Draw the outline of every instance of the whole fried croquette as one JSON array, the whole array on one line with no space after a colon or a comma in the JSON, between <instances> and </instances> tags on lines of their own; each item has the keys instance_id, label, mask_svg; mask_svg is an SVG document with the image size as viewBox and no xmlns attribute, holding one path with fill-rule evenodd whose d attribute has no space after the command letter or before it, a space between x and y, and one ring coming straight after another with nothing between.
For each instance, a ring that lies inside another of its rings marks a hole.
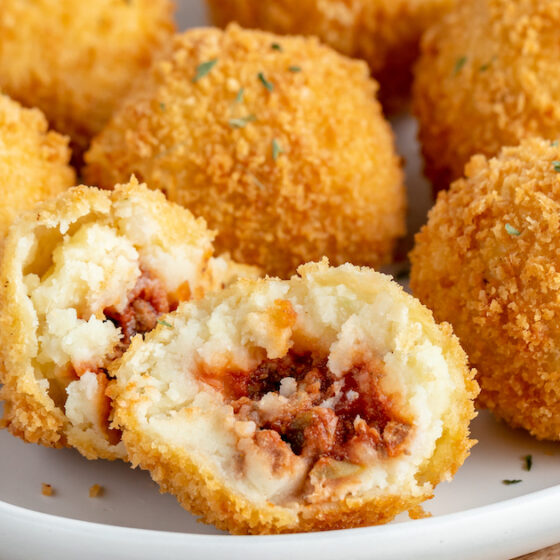
<instances>
[{"instance_id":1,"label":"whole fried croquette","mask_svg":"<svg viewBox=\"0 0 560 560\"><path fill-rule=\"evenodd\" d=\"M423 31L442 16L453 4L455 0L351 0L236 0L207 0L211 17L216 24L222 26L234 21L245 27L261 29L281 34L293 34L316 35L324 42L344 54L356 58L364 59L368 64L374 76L381 84L380 96L385 109L395 110L401 107L408 96L412 75L411 68L418 55L420 38Z\"/></svg>"},{"instance_id":2,"label":"whole fried croquette","mask_svg":"<svg viewBox=\"0 0 560 560\"><path fill-rule=\"evenodd\" d=\"M430 29L423 37L422 53L416 68L416 76L413 92L413 109L419 121L419 135L425 160L425 173L433 182L434 190L447 189L452 181L463 176L464 165L477 153L491 157L497 155L501 147L517 145L524 138L534 135L555 140L560 134L560 68L557 63L560 56L560 0L473 0L468 2L457 2L456 7Z\"/></svg>"},{"instance_id":3,"label":"whole fried croquette","mask_svg":"<svg viewBox=\"0 0 560 560\"><path fill-rule=\"evenodd\" d=\"M0 381L3 385L0 396L4 401L4 423L11 432L27 441L55 447L74 446L88 458L126 458L119 431L110 429L111 403L105 392L110 377L107 372L108 364L125 351L134 335L144 333L156 327L161 315L175 308L180 301L198 297L219 285L218 271L229 281L228 259L211 259L213 232L209 231L202 219L195 219L189 211L166 200L162 193L150 190L133 179L128 185L119 185L111 192L85 187L74 187L56 198L39 204L15 221L6 239L0 269Z\"/></svg>"},{"instance_id":4,"label":"whole fried croquette","mask_svg":"<svg viewBox=\"0 0 560 560\"><path fill-rule=\"evenodd\" d=\"M206 522L234 533L278 533L336 529L382 523L430 498L436 484L451 478L470 452L469 423L474 415L473 400L479 389L466 365L466 357L448 325L437 326L428 310L388 278L370 269L348 265L332 268L324 262L305 264L292 279L241 280L225 290L183 305L165 317L167 328L159 327L143 340L137 337L121 360L113 364L115 379L109 390L115 401L114 425L123 430L123 439L132 462L148 470L164 491L175 493L182 505Z\"/></svg>"},{"instance_id":5,"label":"whole fried croquette","mask_svg":"<svg viewBox=\"0 0 560 560\"><path fill-rule=\"evenodd\" d=\"M38 109L25 109L5 95L0 95L0 240L5 236L11 223L23 211L31 207L37 202L55 195L75 184L75 172L69 164L71 154L68 145L68 139L49 129L44 115Z\"/></svg>"},{"instance_id":6,"label":"whole fried croquette","mask_svg":"<svg viewBox=\"0 0 560 560\"><path fill-rule=\"evenodd\" d=\"M312 39L278 36L261 32L243 30L234 24L225 30L207 29L190 30L174 39L172 56L155 64L145 82L126 100L87 153L85 173L88 183L107 188L132 173L207 220L209 226L217 230L216 246L219 251L229 251L235 260L260 266L269 274L286 277L293 273L299 264L326 255L336 264L347 262L377 266L390 260L395 240L404 233L405 196L399 158L395 153L393 135L375 98L376 84L369 79L365 63L347 59Z\"/></svg>"},{"instance_id":7,"label":"whole fried croquette","mask_svg":"<svg viewBox=\"0 0 560 560\"><path fill-rule=\"evenodd\" d=\"M165 45L173 33L172 4L171 0L102 0L88 1L64 0L2 0L0 12L0 89L25 105L40 107L55 130L70 135L77 157L86 149L92 136L101 129L130 87L135 76L149 66L157 51Z\"/></svg>"},{"instance_id":8,"label":"whole fried croquette","mask_svg":"<svg viewBox=\"0 0 560 560\"><path fill-rule=\"evenodd\" d=\"M416 237L416 245L411 255L411 286L415 295L434 312L436 319L451 322L477 373L482 392L478 401L512 426L524 428L540 439L560 440L560 366L558 360L560 332L560 149L557 142L539 139L528 139L519 146L504 148L497 158L487 159L481 155L474 156L466 168L466 178L453 183L449 192L441 193L426 225Z\"/></svg>"}]
</instances>

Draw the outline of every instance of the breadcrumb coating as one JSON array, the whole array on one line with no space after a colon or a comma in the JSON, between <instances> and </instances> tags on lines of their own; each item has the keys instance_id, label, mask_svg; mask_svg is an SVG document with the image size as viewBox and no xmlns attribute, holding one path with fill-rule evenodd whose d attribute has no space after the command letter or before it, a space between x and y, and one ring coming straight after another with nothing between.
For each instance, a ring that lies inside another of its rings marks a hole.
<instances>
[{"instance_id":1,"label":"breadcrumb coating","mask_svg":"<svg viewBox=\"0 0 560 560\"><path fill-rule=\"evenodd\" d=\"M69 164L70 154L68 139L48 129L47 121L42 113L36 109L25 109L7 96L0 95L0 184L1 190L0 213L0 240L5 236L11 223L21 212L30 208L39 201L58 194L75 183L75 172Z\"/></svg>"},{"instance_id":2,"label":"breadcrumb coating","mask_svg":"<svg viewBox=\"0 0 560 560\"><path fill-rule=\"evenodd\" d=\"M244 280L195 302L183 304L143 340L136 338L127 353L111 367L115 380L108 389L115 402L114 426L123 430L123 440L132 463L148 470L163 491L172 492L189 511L222 529L241 534L280 533L349 528L387 522L406 509L419 516L418 504L431 497L434 487L443 480L450 480L467 456L474 442L469 439L469 424L474 415L473 400L479 391L466 357L448 324L437 326L430 311L384 275L348 264L333 269L325 261L303 265L289 281L276 279Z\"/></svg>"},{"instance_id":3,"label":"breadcrumb coating","mask_svg":"<svg viewBox=\"0 0 560 560\"><path fill-rule=\"evenodd\" d=\"M71 137L77 157L86 149L92 136L99 132L129 89L135 76L148 67L157 52L169 39L174 29L172 17L172 3L168 0L98 0L86 2L71 0L2 0L0 15L0 89L27 106L38 107L44 112L53 128Z\"/></svg>"},{"instance_id":4,"label":"breadcrumb coating","mask_svg":"<svg viewBox=\"0 0 560 560\"><path fill-rule=\"evenodd\" d=\"M347 56L364 59L368 64L374 77L380 82L380 94L384 109L397 110L408 97L412 76L411 68L418 55L420 38L423 31L440 18L453 4L454 0L247 0L207 0L211 16L216 24L223 27L234 20L244 27L261 29L281 34L316 35L324 42Z\"/></svg>"},{"instance_id":5,"label":"breadcrumb coating","mask_svg":"<svg viewBox=\"0 0 560 560\"><path fill-rule=\"evenodd\" d=\"M487 159L481 155L474 156L466 168L466 177L453 183L449 192L440 193L437 203L430 213L428 223L416 237L416 245L411 254L411 286L415 295L434 312L436 319L451 322L478 374L481 391L479 403L513 426L524 428L540 439L560 440L560 383L558 359L558 347L560 343L560 149L557 143L539 139L528 139L518 147L503 148L497 158Z\"/></svg>"},{"instance_id":6,"label":"breadcrumb coating","mask_svg":"<svg viewBox=\"0 0 560 560\"><path fill-rule=\"evenodd\" d=\"M161 192L150 190L133 179L109 192L83 186L73 188L55 198L40 203L17 219L5 240L0 267L0 367L0 398L5 400L3 426L26 441L53 447L73 446L88 458L124 459L126 455L119 433L108 426L113 409L106 393L108 364L126 350L132 336L144 333L157 326L161 315L176 307L179 302L200 297L208 290L220 289L238 276L257 276L254 268L236 265L228 256L213 258L212 233L201 218L196 218L187 210L166 200Z\"/></svg>"},{"instance_id":7,"label":"breadcrumb coating","mask_svg":"<svg viewBox=\"0 0 560 560\"><path fill-rule=\"evenodd\" d=\"M425 160L425 173L433 182L434 190L447 189L452 181L463 176L463 168L473 154L481 153L489 157L496 156L502 146L514 146L529 135L553 139L560 137L560 72L557 62L560 55L560 0L474 0L467 2L458 2L455 8L424 34L413 90L413 108L420 124L419 135Z\"/></svg>"},{"instance_id":8,"label":"breadcrumb coating","mask_svg":"<svg viewBox=\"0 0 560 560\"><path fill-rule=\"evenodd\" d=\"M86 156L85 175L89 183L107 188L132 173L207 220L208 225L219 232L215 242L218 251L229 251L235 260L260 266L269 274L289 277L300 263L327 255L335 264L346 262L379 266L390 259L395 240L404 233L405 196L400 162L395 152L392 133L374 96L377 86L369 77L365 63L346 59L312 39L278 36L231 26L224 31L216 29L196 29L175 37L172 56L155 64L143 86L134 91L93 144Z\"/></svg>"}]
</instances>

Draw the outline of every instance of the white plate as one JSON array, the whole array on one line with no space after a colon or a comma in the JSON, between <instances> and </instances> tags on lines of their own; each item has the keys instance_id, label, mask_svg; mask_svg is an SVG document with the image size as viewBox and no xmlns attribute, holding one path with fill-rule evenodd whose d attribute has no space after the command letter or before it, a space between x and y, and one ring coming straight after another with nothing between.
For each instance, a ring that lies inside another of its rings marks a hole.
<instances>
[{"instance_id":1,"label":"white plate","mask_svg":"<svg viewBox=\"0 0 560 560\"><path fill-rule=\"evenodd\" d=\"M146 472L130 470L123 462L86 461L73 450L53 450L23 443L4 431L0 432L0 560L65 560L132 559L136 560L171 559L285 560L396 559L506 559L560 542L560 446L538 442L521 432L511 430L495 421L486 413L481 413L472 426L473 434L480 442L452 482L440 485L433 500L424 505L433 518L414 521L403 515L389 525L359 529L309 534L262 537L229 537L209 526L200 524L168 495L160 495ZM394 121L400 153L405 157L410 195L409 229L414 232L424 220L430 204L429 188L422 178L413 120L405 116ZM205 23L201 0L179 0L179 21L183 28ZM89 487L98 483L106 490L102 497L88 498ZM56 493L50 497L41 495L42 482L51 483ZM523 457L529 454L534 458L531 472L523 470ZM502 479L523 479L518 485L503 485Z\"/></svg>"}]
</instances>

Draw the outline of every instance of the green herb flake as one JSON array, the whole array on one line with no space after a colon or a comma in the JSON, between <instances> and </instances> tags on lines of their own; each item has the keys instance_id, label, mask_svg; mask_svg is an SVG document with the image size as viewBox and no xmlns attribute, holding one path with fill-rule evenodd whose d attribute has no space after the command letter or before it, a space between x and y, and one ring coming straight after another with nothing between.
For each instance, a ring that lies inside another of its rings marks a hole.
<instances>
[{"instance_id":1,"label":"green herb flake","mask_svg":"<svg viewBox=\"0 0 560 560\"><path fill-rule=\"evenodd\" d=\"M166 107L165 103L161 102L160 101L159 106L161 111L165 111L166 109Z\"/></svg>"},{"instance_id":2,"label":"green herb flake","mask_svg":"<svg viewBox=\"0 0 560 560\"><path fill-rule=\"evenodd\" d=\"M484 72L488 70L490 66L494 63L497 58L497 57L495 54L489 61L481 65L479 69L480 72Z\"/></svg>"},{"instance_id":3,"label":"green herb flake","mask_svg":"<svg viewBox=\"0 0 560 560\"><path fill-rule=\"evenodd\" d=\"M555 173L556 172L560 173L560 161L558 160L554 161L552 163Z\"/></svg>"},{"instance_id":4,"label":"green herb flake","mask_svg":"<svg viewBox=\"0 0 560 560\"><path fill-rule=\"evenodd\" d=\"M453 72L453 76L455 76L462 70L465 65L467 61L467 57L465 56L461 56L463 57L458 58L454 66Z\"/></svg>"},{"instance_id":5,"label":"green herb flake","mask_svg":"<svg viewBox=\"0 0 560 560\"><path fill-rule=\"evenodd\" d=\"M523 457L524 464L523 469L527 471L531 471L533 463L533 458L531 454L529 454Z\"/></svg>"},{"instance_id":6,"label":"green herb flake","mask_svg":"<svg viewBox=\"0 0 560 560\"><path fill-rule=\"evenodd\" d=\"M166 321L162 319L159 319L157 322L160 324L169 328L172 328L172 325Z\"/></svg>"},{"instance_id":7,"label":"green herb flake","mask_svg":"<svg viewBox=\"0 0 560 560\"><path fill-rule=\"evenodd\" d=\"M553 140L555 141L551 141L551 146L554 147L558 147L559 145L559 140Z\"/></svg>"},{"instance_id":8,"label":"green herb flake","mask_svg":"<svg viewBox=\"0 0 560 560\"><path fill-rule=\"evenodd\" d=\"M272 139L272 154L273 160L275 160L276 161L279 155L284 153L284 151L276 139Z\"/></svg>"},{"instance_id":9,"label":"green herb flake","mask_svg":"<svg viewBox=\"0 0 560 560\"><path fill-rule=\"evenodd\" d=\"M506 223L505 228L506 232L510 235L513 236L520 236L521 234L521 232L514 227L508 223Z\"/></svg>"},{"instance_id":10,"label":"green herb flake","mask_svg":"<svg viewBox=\"0 0 560 560\"><path fill-rule=\"evenodd\" d=\"M234 103L239 103L243 102L244 92L245 91L243 87L241 87L237 93L237 94L234 100Z\"/></svg>"},{"instance_id":11,"label":"green herb flake","mask_svg":"<svg viewBox=\"0 0 560 560\"><path fill-rule=\"evenodd\" d=\"M251 176L253 181L261 190L265 190L265 186L264 185L256 176L253 175Z\"/></svg>"},{"instance_id":12,"label":"green herb flake","mask_svg":"<svg viewBox=\"0 0 560 560\"><path fill-rule=\"evenodd\" d=\"M266 89L271 93L274 89L274 85L266 79L266 78L262 72L258 72L258 78L259 80Z\"/></svg>"},{"instance_id":13,"label":"green herb flake","mask_svg":"<svg viewBox=\"0 0 560 560\"><path fill-rule=\"evenodd\" d=\"M503 481L502 479L502 484L507 485L512 485L517 484L522 482L522 480L520 479L504 479Z\"/></svg>"},{"instance_id":14,"label":"green herb flake","mask_svg":"<svg viewBox=\"0 0 560 560\"><path fill-rule=\"evenodd\" d=\"M270 45L271 49L282 52L283 50L282 46L278 43L273 43Z\"/></svg>"},{"instance_id":15,"label":"green herb flake","mask_svg":"<svg viewBox=\"0 0 560 560\"><path fill-rule=\"evenodd\" d=\"M195 76L191 79L194 84L204 77L210 72L217 62L219 60L216 58L203 63L199 64L196 69Z\"/></svg>"},{"instance_id":16,"label":"green herb flake","mask_svg":"<svg viewBox=\"0 0 560 560\"><path fill-rule=\"evenodd\" d=\"M244 117L238 118L233 118L228 121L229 125L233 128L242 128L246 126L247 124L256 120L256 116L253 114L251 114Z\"/></svg>"},{"instance_id":17,"label":"green herb flake","mask_svg":"<svg viewBox=\"0 0 560 560\"><path fill-rule=\"evenodd\" d=\"M298 73L302 71L302 68L299 66L294 65L289 67L288 70L293 73Z\"/></svg>"}]
</instances>

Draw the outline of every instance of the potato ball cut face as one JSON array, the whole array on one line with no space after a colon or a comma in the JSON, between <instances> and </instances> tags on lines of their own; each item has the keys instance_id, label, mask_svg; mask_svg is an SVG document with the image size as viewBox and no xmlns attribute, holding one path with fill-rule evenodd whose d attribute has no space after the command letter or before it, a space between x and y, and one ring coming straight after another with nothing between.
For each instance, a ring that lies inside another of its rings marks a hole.
<instances>
[{"instance_id":1,"label":"potato ball cut face","mask_svg":"<svg viewBox=\"0 0 560 560\"><path fill-rule=\"evenodd\" d=\"M116 399L115 426L123 430L123 439L132 462L148 470L165 491L173 492L187 509L220 528L236 533L268 533L322 530L382 523L430 497L437 482L450 479L466 457L473 442L468 439L468 425L474 413L472 400L478 389L466 365L466 357L448 328L437 327L428 311L382 274L348 265L332 269L326 262L304 265L291 280L240 281L224 291L184 305L166 318L170 326L158 328L143 341L135 339L125 357L112 369L116 378L109 391Z\"/></svg>"},{"instance_id":2,"label":"potato ball cut face","mask_svg":"<svg viewBox=\"0 0 560 560\"><path fill-rule=\"evenodd\" d=\"M560 342L559 305L560 268L558 239L560 198L560 151L557 142L530 138L516 148L504 148L497 158L487 159L481 155L473 157L466 169L466 178L455 182L448 193L441 193L426 225L416 237L416 245L411 255L411 286L415 295L434 312L436 319L451 322L478 374L481 392L478 402L514 427L522 427L538 438L560 440L560 385L558 381L558 346Z\"/></svg>"},{"instance_id":3,"label":"potato ball cut face","mask_svg":"<svg viewBox=\"0 0 560 560\"><path fill-rule=\"evenodd\" d=\"M118 177L128 177L132 172L205 219L217 231L216 250L230 252L234 260L259 266L271 275L290 276L301 263L327 255L333 262L378 265L389 261L396 238L403 234L405 203L400 164L394 150L392 133L374 97L376 86L363 63L346 59L312 39L285 37L254 31L247 31L233 25L222 31L215 29L192 30L175 38L171 55L153 66L149 78L133 92L102 133L95 140L87 155L85 173L89 183L109 188Z\"/></svg>"},{"instance_id":4,"label":"potato ball cut face","mask_svg":"<svg viewBox=\"0 0 560 560\"><path fill-rule=\"evenodd\" d=\"M553 140L560 137L560 73L557 63L560 52L560 2L556 0L529 0L518 2L503 0L476 0L469 2L458 2L453 10L425 34L422 43L422 53L416 68L416 76L413 94L413 109L419 121L419 135L425 159L425 171L433 183L435 191L448 188L451 182L463 176L464 166L474 154L480 153L490 157L497 155L502 146L515 146L526 137L538 136Z\"/></svg>"},{"instance_id":5,"label":"potato ball cut face","mask_svg":"<svg viewBox=\"0 0 560 560\"><path fill-rule=\"evenodd\" d=\"M187 210L166 201L162 194L148 189L133 179L128 185L119 185L111 193L85 187L75 187L57 198L43 203L20 218L13 226L6 240L0 270L0 323L1 357L4 364L2 397L5 401L5 420L12 432L28 441L54 446L72 445L87 457L124 458L125 454L119 431L110 429L111 402L106 393L109 363L122 355L135 335L142 335L156 327L164 314L176 308L180 301L200 297L205 290L218 284L214 268L210 265L213 236L202 219L195 219Z\"/></svg>"},{"instance_id":6,"label":"potato ball cut face","mask_svg":"<svg viewBox=\"0 0 560 560\"><path fill-rule=\"evenodd\" d=\"M0 240L5 236L11 223L21 212L30 208L39 201L58 194L75 183L75 173L69 164L70 152L67 139L52 131L48 131L46 119L38 109L25 109L8 97L0 94Z\"/></svg>"},{"instance_id":7,"label":"potato ball cut face","mask_svg":"<svg viewBox=\"0 0 560 560\"><path fill-rule=\"evenodd\" d=\"M281 34L298 34L318 36L321 41L348 56L364 59L369 65L373 75L381 83L381 98L385 109L398 109L408 95L411 79L411 67L417 56L420 37L425 29L444 14L453 4L453 0L355 0L351 2L336 0L269 0L265 2L258 0L207 0L212 18L217 25L224 26L234 21L245 27L265 30Z\"/></svg>"},{"instance_id":8,"label":"potato ball cut face","mask_svg":"<svg viewBox=\"0 0 560 560\"><path fill-rule=\"evenodd\" d=\"M156 55L170 39L174 28L172 16L172 3L168 0L96 0L92 2L77 2L73 0L3 0L0 18L0 89L27 106L39 107L56 130L70 136L78 156L85 150L92 136L99 132L128 91L137 75L147 68Z\"/></svg>"}]
</instances>

